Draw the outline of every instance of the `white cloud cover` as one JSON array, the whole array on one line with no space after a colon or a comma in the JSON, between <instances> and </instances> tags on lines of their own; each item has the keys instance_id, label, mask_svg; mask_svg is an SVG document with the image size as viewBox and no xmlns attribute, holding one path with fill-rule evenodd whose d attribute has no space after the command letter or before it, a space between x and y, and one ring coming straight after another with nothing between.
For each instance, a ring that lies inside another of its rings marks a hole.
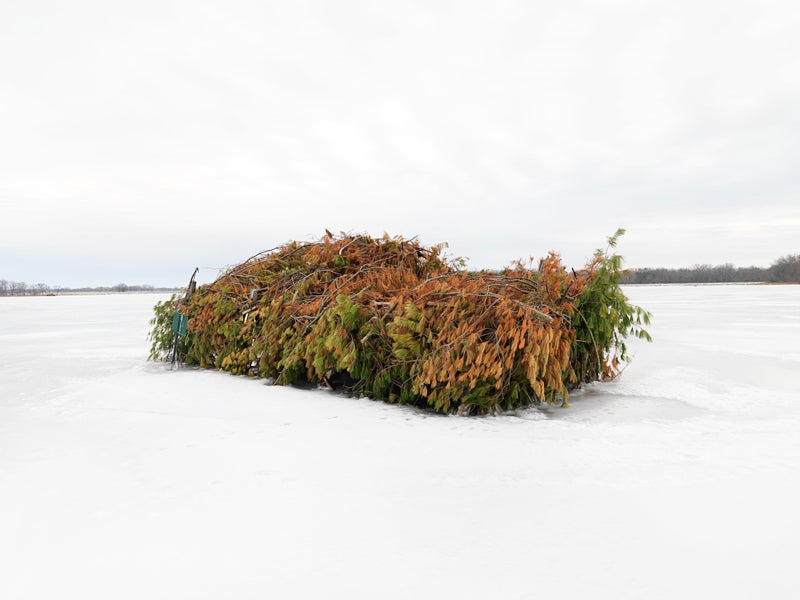
<instances>
[{"instance_id":1,"label":"white cloud cover","mask_svg":"<svg viewBox=\"0 0 800 600\"><path fill-rule=\"evenodd\" d=\"M708 1L480 2L35 2L3 0L0 15L0 278L71 285L127 283L179 284L200 264L204 280L213 278L219 268L290 239L317 238L325 229L420 236L426 242L449 241L454 254L468 256L474 267L499 267L518 257L560 249L568 263L578 265L620 225L630 230L621 247L631 266L681 266L699 263L768 264L780 255L799 252L800 64L800 8L793 2Z\"/></svg>"}]
</instances>

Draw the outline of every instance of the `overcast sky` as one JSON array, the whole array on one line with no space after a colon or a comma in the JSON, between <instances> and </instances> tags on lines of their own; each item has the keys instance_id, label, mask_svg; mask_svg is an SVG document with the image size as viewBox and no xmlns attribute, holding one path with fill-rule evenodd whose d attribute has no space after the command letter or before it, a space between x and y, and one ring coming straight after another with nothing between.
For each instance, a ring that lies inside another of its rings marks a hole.
<instances>
[{"instance_id":1,"label":"overcast sky","mask_svg":"<svg viewBox=\"0 0 800 600\"><path fill-rule=\"evenodd\" d=\"M291 239L310 240L332 231L418 235L424 243L449 242L451 254L468 257L470 267L502 267L514 259L559 250L569 265L579 267L619 225L629 229L619 248L631 267L732 263L767 266L781 255L800 253L800 6L794 1L621 0L571 1L218 1L0 0L0 278L69 286L118 284L183 285L197 265L203 282L214 279L220 269Z\"/></svg>"}]
</instances>

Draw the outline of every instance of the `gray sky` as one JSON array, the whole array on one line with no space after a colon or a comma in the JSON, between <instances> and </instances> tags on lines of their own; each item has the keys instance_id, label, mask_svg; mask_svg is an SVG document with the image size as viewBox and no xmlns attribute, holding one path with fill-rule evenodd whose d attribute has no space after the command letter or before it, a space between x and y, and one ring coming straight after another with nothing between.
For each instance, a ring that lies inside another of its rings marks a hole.
<instances>
[{"instance_id":1,"label":"gray sky","mask_svg":"<svg viewBox=\"0 0 800 600\"><path fill-rule=\"evenodd\" d=\"M468 257L471 267L501 267L514 259L559 250L568 265L579 267L619 225L629 229L620 246L629 267L686 266L701 263L767 266L779 256L800 251L800 5L794 1L621 0L569 1L218 1L0 0L0 278L57 285L184 284L196 265L202 281L214 279L219 269L291 239L317 239L325 230L418 236L426 243L449 241L451 254Z\"/></svg>"}]
</instances>

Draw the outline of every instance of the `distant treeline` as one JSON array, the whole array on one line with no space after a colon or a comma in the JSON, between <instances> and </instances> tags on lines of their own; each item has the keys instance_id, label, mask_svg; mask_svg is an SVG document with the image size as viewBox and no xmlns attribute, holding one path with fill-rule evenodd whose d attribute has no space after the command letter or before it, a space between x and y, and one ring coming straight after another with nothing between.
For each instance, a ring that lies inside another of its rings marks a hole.
<instances>
[{"instance_id":1,"label":"distant treeline","mask_svg":"<svg viewBox=\"0 0 800 600\"><path fill-rule=\"evenodd\" d=\"M148 292L171 291L175 288L157 288L151 285L144 284L136 285L130 285L122 283L113 286L99 287L90 287L74 288L50 286L43 283L29 284L23 282L4 280L0 280L0 296L23 296L54 295L68 293L95 293Z\"/></svg>"},{"instance_id":2,"label":"distant treeline","mask_svg":"<svg viewBox=\"0 0 800 600\"><path fill-rule=\"evenodd\" d=\"M654 284L677 283L691 284L700 283L743 283L756 282L779 283L800 283L800 254L783 256L767 268L755 267L737 267L729 263L715 266L709 265L698 265L688 268L671 269L665 268L645 268L633 269L622 279L621 284ZM106 287L89 287L77 288L55 287L40 283L33 284L4 280L0 280L0 296L19 296L52 295L66 293L111 293L134 292L165 292L172 291L176 288L166 288L143 284L139 285L130 285L123 283Z\"/></svg>"},{"instance_id":3,"label":"distant treeline","mask_svg":"<svg viewBox=\"0 0 800 600\"><path fill-rule=\"evenodd\" d=\"M767 268L762 268L753 266L740 268L728 263L716 266L706 265L697 265L693 267L676 269L658 268L654 269L648 268L634 269L623 279L622 284L703 283L728 283L751 282L786 283L800 283L800 254L783 256Z\"/></svg>"}]
</instances>

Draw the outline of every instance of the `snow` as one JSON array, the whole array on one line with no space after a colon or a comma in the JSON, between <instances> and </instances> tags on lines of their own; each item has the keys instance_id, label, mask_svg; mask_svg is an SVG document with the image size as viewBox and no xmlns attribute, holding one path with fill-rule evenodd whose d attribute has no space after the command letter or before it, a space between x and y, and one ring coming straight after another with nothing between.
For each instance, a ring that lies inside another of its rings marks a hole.
<instances>
[{"instance_id":1,"label":"snow","mask_svg":"<svg viewBox=\"0 0 800 600\"><path fill-rule=\"evenodd\" d=\"M796 598L800 592L800 515L800 395L796 381L800 368L800 286L662 286L626 288L630 298L654 313L653 344L632 341L634 360L619 380L573 394L570 409L532 409L485 418L447 417L321 391L266 386L263 381L146 362L148 320L158 295L74 296L0 299L0 598L436 598Z\"/></svg>"}]
</instances>

